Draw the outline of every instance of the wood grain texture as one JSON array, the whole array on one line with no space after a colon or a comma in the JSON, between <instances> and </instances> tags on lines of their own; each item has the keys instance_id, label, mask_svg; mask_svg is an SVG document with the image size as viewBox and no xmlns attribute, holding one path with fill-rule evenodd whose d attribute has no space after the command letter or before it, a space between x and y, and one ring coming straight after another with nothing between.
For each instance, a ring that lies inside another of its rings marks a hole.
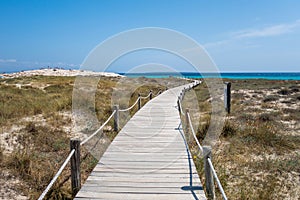
<instances>
[{"instance_id":1,"label":"wood grain texture","mask_svg":"<svg viewBox=\"0 0 300 200\"><path fill-rule=\"evenodd\" d=\"M183 200L194 199L206 199L199 177L184 138L184 135L180 127L180 117L178 113L177 102L178 96L184 87L186 88L190 85L186 85L167 90L160 95L149 102L137 112L123 128L108 148L91 174L77 195L75 199L142 199L154 199L158 200L163 199Z\"/></svg>"}]
</instances>

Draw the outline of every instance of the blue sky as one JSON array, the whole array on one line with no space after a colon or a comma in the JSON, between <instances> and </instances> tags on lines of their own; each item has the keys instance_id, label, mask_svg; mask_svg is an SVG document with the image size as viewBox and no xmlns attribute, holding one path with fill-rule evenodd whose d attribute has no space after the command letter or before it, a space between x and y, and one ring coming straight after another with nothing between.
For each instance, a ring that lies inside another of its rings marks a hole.
<instances>
[{"instance_id":1,"label":"blue sky","mask_svg":"<svg viewBox=\"0 0 300 200\"><path fill-rule=\"evenodd\" d=\"M52 67L78 68L90 51L97 45L109 37L118 33L129 29L145 27L160 27L172 29L184 33L203 45L221 71L300 71L300 0L264 0L217 1L197 0L193 1L173 0L79 0L0 0L0 72L13 71L51 66ZM143 62L153 62L165 64L182 71L188 71L183 62L173 56L158 52L147 52L130 55L121 58L111 66L110 71L121 71L125 72L133 66L143 64Z\"/></svg>"}]
</instances>

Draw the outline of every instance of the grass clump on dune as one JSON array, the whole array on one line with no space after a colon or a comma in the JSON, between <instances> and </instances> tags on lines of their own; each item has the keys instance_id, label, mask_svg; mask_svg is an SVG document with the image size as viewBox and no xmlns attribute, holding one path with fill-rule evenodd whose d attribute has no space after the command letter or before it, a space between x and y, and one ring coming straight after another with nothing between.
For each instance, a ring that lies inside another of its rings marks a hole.
<instances>
[{"instance_id":1,"label":"grass clump on dune","mask_svg":"<svg viewBox=\"0 0 300 200\"><path fill-rule=\"evenodd\" d=\"M13 140L12 144L8 143L14 149L10 152L7 152L7 147L0 147L0 169L8 172L21 182L17 185L10 186L19 194L22 194L31 199L37 199L42 192L46 187L68 155L69 151L69 143L70 139L75 133L71 132L72 128L72 99L75 77L55 77L34 76L0 80L0 123L2 127L0 135L10 133L3 142ZM99 123L103 123L109 117L112 112L112 92L123 94L118 85L120 78L106 77L102 77L98 83L95 98L95 110ZM132 104L136 100L139 92L142 96L147 96L151 89L155 95L160 90L164 90L168 87L182 84L181 80L175 79L126 79L124 81L126 87L138 85L133 91L128 102L120 98L121 106L125 106L126 103ZM47 195L47 199L71 199L70 176L70 163L67 167ZM98 161L83 146L81 153L81 162L82 184L84 182ZM113 123L111 120L103 132L111 141L115 137L117 133L112 131ZM129 113L129 117L137 111L137 107ZM141 104L145 104L148 100L143 100ZM87 82L86 85L91 84Z\"/></svg>"},{"instance_id":2,"label":"grass clump on dune","mask_svg":"<svg viewBox=\"0 0 300 200\"><path fill-rule=\"evenodd\" d=\"M298 95L300 95L300 81L254 80L226 80L232 82L232 107L231 112L227 117L219 140L213 150L213 162L219 177L227 195L228 199L252 199L256 200L265 199L298 199L299 189L298 180L300 172L299 166L300 136L299 129L300 115L299 110L300 102L296 100ZM208 106L204 106L206 112L200 112L200 119L197 137L202 142L209 127L211 111ZM199 152L195 143L190 141L190 148L198 171L204 184L203 159L196 156ZM209 91L202 91L200 96L200 90L208 90L204 85L199 85L191 92L196 92L200 105L208 104L209 98L203 98L203 94L207 94ZM217 199L222 199L222 198L216 187ZM187 102L183 102L185 108L189 108ZM187 96L191 95L187 92Z\"/></svg>"}]
</instances>

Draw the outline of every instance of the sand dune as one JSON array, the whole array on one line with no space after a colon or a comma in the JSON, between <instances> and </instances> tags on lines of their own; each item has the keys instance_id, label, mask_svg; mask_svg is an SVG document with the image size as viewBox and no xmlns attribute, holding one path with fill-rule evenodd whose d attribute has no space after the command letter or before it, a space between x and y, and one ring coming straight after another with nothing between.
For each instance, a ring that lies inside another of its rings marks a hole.
<instances>
[{"instance_id":1,"label":"sand dune","mask_svg":"<svg viewBox=\"0 0 300 200\"><path fill-rule=\"evenodd\" d=\"M75 70L55 69L40 69L38 70L32 70L19 72L7 74L0 74L0 76L4 77L5 78L15 78L20 77L37 76L35 75L44 76L97 76L116 77L121 77L121 75L115 73L109 72L98 72L79 70Z\"/></svg>"}]
</instances>

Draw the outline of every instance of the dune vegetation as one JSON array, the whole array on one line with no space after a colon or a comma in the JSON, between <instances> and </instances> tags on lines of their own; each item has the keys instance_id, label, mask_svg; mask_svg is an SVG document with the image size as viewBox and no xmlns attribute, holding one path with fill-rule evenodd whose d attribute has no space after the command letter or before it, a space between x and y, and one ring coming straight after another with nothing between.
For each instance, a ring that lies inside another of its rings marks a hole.
<instances>
[{"instance_id":1,"label":"dune vegetation","mask_svg":"<svg viewBox=\"0 0 300 200\"><path fill-rule=\"evenodd\" d=\"M77 137L82 137L85 132L88 133L94 131L94 129L89 130L83 129L81 135L72 131L72 95L75 79L74 77L56 77L32 76L30 77L25 77L5 79L0 79L0 122L1 126L0 135L0 182L1 186L0 193L0 197L6 199L37 199L42 192L46 187L65 159L69 152L69 144L70 138ZM114 89L132 88L133 92L131 95L129 102L122 101L122 96L120 96L120 107L130 105L137 99L138 93L146 97L151 89L154 95L168 87L183 84L179 79L172 78L159 80L142 78L123 79L122 86L116 87L121 78L109 77L101 77L97 87L95 109L99 122L104 122L112 112L111 97ZM51 190L48 194L47 199L72 199L70 185L70 167L69 164ZM82 178L83 183L98 161L83 147L81 152L82 160L81 166ZM112 130L113 123L111 120L108 125L104 128L103 132L111 141L117 133ZM138 110L135 107L128 115L132 115ZM129 119L123 119L123 124ZM142 101L143 105L147 101Z\"/></svg>"},{"instance_id":2,"label":"dune vegetation","mask_svg":"<svg viewBox=\"0 0 300 200\"><path fill-rule=\"evenodd\" d=\"M300 167L300 115L299 111L300 101L300 81L237 80L225 80L232 82L232 111L227 116L220 138L213 150L213 161L220 179L229 199L298 199L300 192L299 181ZM85 132L92 132L94 129L82 131L81 135L73 131L72 104L72 95L75 79L74 77L55 77L34 76L6 79L0 79L0 175L0 197L4 199L36 199L46 187L69 153L69 139L75 137L82 137ZM152 90L154 94L161 90L185 83L185 81L173 78L163 79L150 79L144 78L124 79L120 85L120 78L108 77L101 77L97 87L95 109L99 122L104 122L112 112L112 95L115 90L122 94L124 88L132 88L133 92L130 97L130 101L122 100L122 95L118 96L120 107L124 108L136 101L139 92L144 97ZM202 142L209 127L211 114L210 95L204 82L186 94L182 104L184 109L190 108L191 117L197 132L198 139ZM70 184L69 164L54 186L48 194L47 199L72 199ZM83 183L97 162L84 146L81 153L82 158L81 169ZM204 184L203 163L194 140L189 140L190 149L202 181ZM103 133L111 140L118 134L113 131L113 122L112 121L104 128ZM133 115L138 108L134 108L129 115ZM123 118L123 126L128 118ZM222 198L217 191L218 200ZM182 117L183 125L187 122ZM185 135L190 138L190 132ZM197 101L198 105L192 104Z\"/></svg>"},{"instance_id":3,"label":"dune vegetation","mask_svg":"<svg viewBox=\"0 0 300 200\"><path fill-rule=\"evenodd\" d=\"M225 123L219 141L213 149L213 161L220 179L229 199L267 199L298 199L300 194L300 108L300 81L245 80L226 80L232 82L232 106L231 113L227 115ZM184 102L184 107L188 109L194 91L199 101L199 112L194 114L191 110L192 121L199 124L197 131L197 137L201 142L204 138L210 124L211 107L209 105L210 95L204 82L192 91L187 93ZM204 183L203 161L198 155L198 148L193 140L190 144L190 148L194 156L194 160L203 183ZM216 188L218 199L222 199L217 189Z\"/></svg>"}]
</instances>

